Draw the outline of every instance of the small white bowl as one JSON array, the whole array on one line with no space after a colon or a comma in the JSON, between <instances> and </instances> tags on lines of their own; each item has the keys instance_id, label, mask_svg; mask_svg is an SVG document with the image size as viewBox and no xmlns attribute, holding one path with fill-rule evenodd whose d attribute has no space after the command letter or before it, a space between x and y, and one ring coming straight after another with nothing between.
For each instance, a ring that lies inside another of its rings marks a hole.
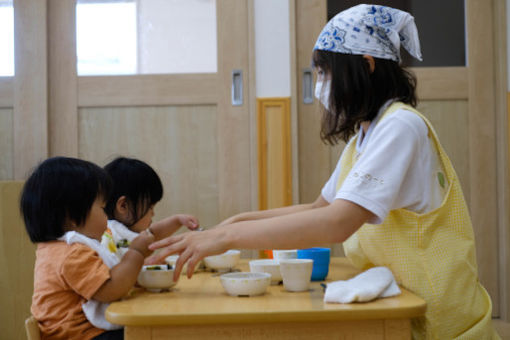
<instances>
[{"instance_id":1,"label":"small white bowl","mask_svg":"<svg viewBox=\"0 0 510 340\"><path fill-rule=\"evenodd\" d=\"M170 265L175 269L175 265L179 256L180 255L171 255L165 258L165 262ZM201 260L195 267L193 272L197 272L199 269L203 268L203 264ZM186 275L187 273L187 262L183 267L181 273L181 275Z\"/></svg>"},{"instance_id":2,"label":"small white bowl","mask_svg":"<svg viewBox=\"0 0 510 340\"><path fill-rule=\"evenodd\" d=\"M283 279L283 283L284 287L287 291L296 292L305 291L309 289L313 267L313 260L309 259L285 259L280 261L280 268Z\"/></svg>"},{"instance_id":3,"label":"small white bowl","mask_svg":"<svg viewBox=\"0 0 510 340\"><path fill-rule=\"evenodd\" d=\"M297 257L297 249L293 249L289 250L273 250L273 258L278 261L286 259L296 259Z\"/></svg>"},{"instance_id":4,"label":"small white bowl","mask_svg":"<svg viewBox=\"0 0 510 340\"><path fill-rule=\"evenodd\" d=\"M149 291L154 292L159 292L168 289L172 287L176 284L173 280L173 276L174 270L172 266L168 270L168 265L147 265L143 266L138 276L138 283ZM160 269L153 269L158 268Z\"/></svg>"},{"instance_id":5,"label":"small white bowl","mask_svg":"<svg viewBox=\"0 0 510 340\"><path fill-rule=\"evenodd\" d=\"M204 260L206 267L219 271L227 271L235 267L238 262L240 258L240 250L229 250L222 254L213 256L205 257Z\"/></svg>"},{"instance_id":6,"label":"small white bowl","mask_svg":"<svg viewBox=\"0 0 510 340\"><path fill-rule=\"evenodd\" d=\"M258 260L253 260L249 262L250 270L252 272L263 272L271 274L271 285L275 285L279 284L282 280L282 276L280 270L280 265L278 261L273 259L262 259Z\"/></svg>"},{"instance_id":7,"label":"small white bowl","mask_svg":"<svg viewBox=\"0 0 510 340\"><path fill-rule=\"evenodd\" d=\"M264 294L271 281L271 274L266 273L237 272L239 273L228 273L220 276L221 282L226 292L232 296L254 296Z\"/></svg>"}]
</instances>

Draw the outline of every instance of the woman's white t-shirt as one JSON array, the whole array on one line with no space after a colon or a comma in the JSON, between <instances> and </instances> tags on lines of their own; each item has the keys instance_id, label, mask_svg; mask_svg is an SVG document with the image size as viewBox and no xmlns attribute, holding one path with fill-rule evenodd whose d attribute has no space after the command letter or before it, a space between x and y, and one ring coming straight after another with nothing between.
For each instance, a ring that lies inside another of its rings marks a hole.
<instances>
[{"instance_id":1,"label":"woman's white t-shirt","mask_svg":"<svg viewBox=\"0 0 510 340\"><path fill-rule=\"evenodd\" d=\"M330 203L336 199L344 199L355 203L374 213L374 218L368 222L374 224L381 224L390 210L405 208L411 211L422 214L438 208L442 202L448 186L446 178L432 139L428 137L428 126L417 114L401 108L378 122L379 118L391 102L387 102L381 109L376 119L372 121L366 133L361 128L358 134L356 149L358 158L339 190L336 189L341 166L339 160L333 173L322 189L321 193L324 199Z\"/></svg>"}]
</instances>

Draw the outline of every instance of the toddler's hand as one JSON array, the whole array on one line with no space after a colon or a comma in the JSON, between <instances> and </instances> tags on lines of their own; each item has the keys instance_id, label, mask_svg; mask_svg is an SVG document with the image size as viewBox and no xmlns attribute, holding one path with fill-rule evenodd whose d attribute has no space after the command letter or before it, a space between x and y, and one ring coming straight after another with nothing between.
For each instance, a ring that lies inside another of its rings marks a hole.
<instances>
[{"instance_id":1,"label":"toddler's hand","mask_svg":"<svg viewBox=\"0 0 510 340\"><path fill-rule=\"evenodd\" d=\"M154 235L147 230L140 233L131 243L129 248L138 251L145 257L149 256L152 252L148 247L151 243L155 241L155 239Z\"/></svg>"},{"instance_id":2,"label":"toddler's hand","mask_svg":"<svg viewBox=\"0 0 510 340\"><path fill-rule=\"evenodd\" d=\"M186 226L189 230L195 230L199 228L199 223L198 219L191 215L181 214L177 214L179 215L175 215L179 222L182 226Z\"/></svg>"}]
</instances>

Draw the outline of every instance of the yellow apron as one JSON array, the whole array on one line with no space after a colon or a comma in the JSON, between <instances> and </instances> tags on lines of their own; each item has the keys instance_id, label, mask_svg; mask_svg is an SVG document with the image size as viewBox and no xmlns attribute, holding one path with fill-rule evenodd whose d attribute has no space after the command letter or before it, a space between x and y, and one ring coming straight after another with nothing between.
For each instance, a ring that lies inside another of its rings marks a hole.
<instances>
[{"instance_id":1,"label":"yellow apron","mask_svg":"<svg viewBox=\"0 0 510 340\"><path fill-rule=\"evenodd\" d=\"M478 277L473 230L469 214L458 179L449 159L441 146L434 130L426 118L413 108L398 101L389 106L379 121L400 108L416 113L425 121L429 130L429 138L433 139L439 158L443 165L449 185L442 204L439 208L424 214L420 214L404 209L391 210L381 225L365 224L344 243L344 249L347 257L359 268L364 269L374 266L386 266L392 270L398 283L420 296L427 302L427 311L424 318L412 320L413 339L501 339L493 329L491 317L492 305L489 295L479 282ZM341 170L337 186L338 190L354 165L356 157L356 135L346 147L341 158Z\"/></svg>"}]
</instances>

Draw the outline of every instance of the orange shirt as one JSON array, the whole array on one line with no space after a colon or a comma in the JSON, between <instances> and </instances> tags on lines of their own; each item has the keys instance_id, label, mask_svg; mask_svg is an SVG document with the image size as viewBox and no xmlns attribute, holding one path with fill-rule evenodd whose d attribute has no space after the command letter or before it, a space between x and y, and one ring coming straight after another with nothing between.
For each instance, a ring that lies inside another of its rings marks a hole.
<instances>
[{"instance_id":1,"label":"orange shirt","mask_svg":"<svg viewBox=\"0 0 510 340\"><path fill-rule=\"evenodd\" d=\"M87 319L82 309L82 304L91 299L97 291L110 277L109 269L95 251L86 245L75 243L70 245L61 241L38 243L36 253L36 260L34 272L34 293L32 299L31 314L38 320L41 332L41 339L92 339L105 331L94 326Z\"/></svg>"}]
</instances>

